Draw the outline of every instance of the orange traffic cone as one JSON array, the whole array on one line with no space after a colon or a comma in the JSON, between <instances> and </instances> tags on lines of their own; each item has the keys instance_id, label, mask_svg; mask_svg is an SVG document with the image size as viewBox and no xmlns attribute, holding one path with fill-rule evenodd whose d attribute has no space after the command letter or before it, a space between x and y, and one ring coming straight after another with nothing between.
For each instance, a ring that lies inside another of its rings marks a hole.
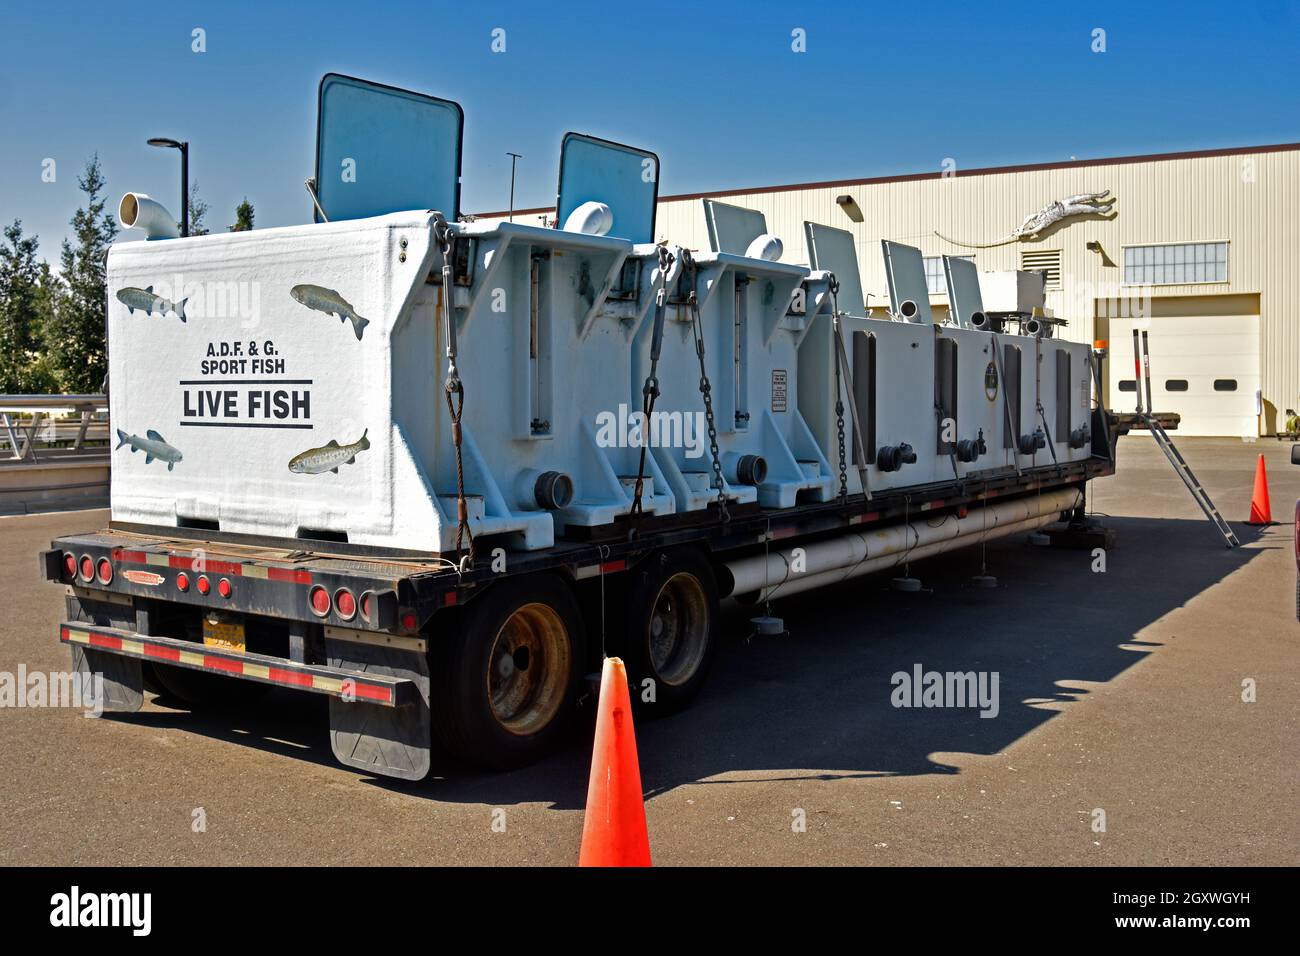
<instances>
[{"instance_id":1,"label":"orange traffic cone","mask_svg":"<svg viewBox=\"0 0 1300 956\"><path fill-rule=\"evenodd\" d=\"M1260 454L1258 458L1251 504L1250 516L1248 522L1252 525L1267 525L1272 523L1270 502L1266 474L1264 455Z\"/></svg>"},{"instance_id":2,"label":"orange traffic cone","mask_svg":"<svg viewBox=\"0 0 1300 956\"><path fill-rule=\"evenodd\" d=\"M626 671L620 658L605 658L599 696L593 757L579 862L579 866L650 866L651 861Z\"/></svg>"}]
</instances>

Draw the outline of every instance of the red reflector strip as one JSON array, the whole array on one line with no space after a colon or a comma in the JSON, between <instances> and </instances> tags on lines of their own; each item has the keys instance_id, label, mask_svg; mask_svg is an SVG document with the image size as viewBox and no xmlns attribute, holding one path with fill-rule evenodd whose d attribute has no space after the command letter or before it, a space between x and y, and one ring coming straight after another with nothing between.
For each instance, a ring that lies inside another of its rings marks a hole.
<instances>
[{"instance_id":1,"label":"red reflector strip","mask_svg":"<svg viewBox=\"0 0 1300 956\"><path fill-rule=\"evenodd\" d=\"M794 536L798 530L793 526L783 526L775 529L772 533L773 540L778 540Z\"/></svg>"},{"instance_id":2,"label":"red reflector strip","mask_svg":"<svg viewBox=\"0 0 1300 956\"><path fill-rule=\"evenodd\" d=\"M625 570L626 563L624 559L618 559L602 563L600 566L602 573L608 573L619 572Z\"/></svg>"},{"instance_id":3,"label":"red reflector strip","mask_svg":"<svg viewBox=\"0 0 1300 956\"><path fill-rule=\"evenodd\" d=\"M458 601L458 596L456 592L452 591L453 592L447 592L443 597L443 606L448 607L455 606Z\"/></svg>"},{"instance_id":4,"label":"red reflector strip","mask_svg":"<svg viewBox=\"0 0 1300 956\"><path fill-rule=\"evenodd\" d=\"M392 695L390 689L385 687L355 683L353 689L357 698L362 699L390 702Z\"/></svg>"},{"instance_id":5,"label":"red reflector strip","mask_svg":"<svg viewBox=\"0 0 1300 956\"><path fill-rule=\"evenodd\" d=\"M145 552L133 550L114 549L112 555L114 560L135 563L146 563L147 559Z\"/></svg>"},{"instance_id":6,"label":"red reflector strip","mask_svg":"<svg viewBox=\"0 0 1300 956\"><path fill-rule=\"evenodd\" d=\"M180 651L176 649L149 644L144 644L144 652L146 656L152 657L165 660L176 661L180 661Z\"/></svg>"},{"instance_id":7,"label":"red reflector strip","mask_svg":"<svg viewBox=\"0 0 1300 956\"><path fill-rule=\"evenodd\" d=\"M114 637L90 632L88 635L88 643L92 646L115 650L120 650L122 646L121 639Z\"/></svg>"},{"instance_id":8,"label":"red reflector strip","mask_svg":"<svg viewBox=\"0 0 1300 956\"><path fill-rule=\"evenodd\" d=\"M877 512L870 512L852 516L849 520L851 524L857 524L876 521L881 515Z\"/></svg>"},{"instance_id":9,"label":"red reflector strip","mask_svg":"<svg viewBox=\"0 0 1300 956\"><path fill-rule=\"evenodd\" d=\"M187 570L197 570L194 566L197 559L191 556L179 556L173 555L168 557L168 566L172 568Z\"/></svg>"},{"instance_id":10,"label":"red reflector strip","mask_svg":"<svg viewBox=\"0 0 1300 956\"><path fill-rule=\"evenodd\" d=\"M218 561L209 559L204 562L204 570L210 573L231 575L238 576L242 576L242 565L238 563L222 561Z\"/></svg>"},{"instance_id":11,"label":"red reflector strip","mask_svg":"<svg viewBox=\"0 0 1300 956\"><path fill-rule=\"evenodd\" d=\"M943 507L944 501L941 499L928 502L921 505L919 510L924 511L932 510L934 509Z\"/></svg>"},{"instance_id":12,"label":"red reflector strip","mask_svg":"<svg viewBox=\"0 0 1300 956\"><path fill-rule=\"evenodd\" d=\"M277 682L302 687L312 687L312 674L272 667L269 670L270 679Z\"/></svg>"},{"instance_id":13,"label":"red reflector strip","mask_svg":"<svg viewBox=\"0 0 1300 956\"><path fill-rule=\"evenodd\" d=\"M203 662L203 667L235 674L243 674L243 662L209 655L204 655Z\"/></svg>"},{"instance_id":14,"label":"red reflector strip","mask_svg":"<svg viewBox=\"0 0 1300 956\"><path fill-rule=\"evenodd\" d=\"M275 567L266 568L268 580L285 581L306 585L311 583L311 576L309 572L301 570Z\"/></svg>"}]
</instances>

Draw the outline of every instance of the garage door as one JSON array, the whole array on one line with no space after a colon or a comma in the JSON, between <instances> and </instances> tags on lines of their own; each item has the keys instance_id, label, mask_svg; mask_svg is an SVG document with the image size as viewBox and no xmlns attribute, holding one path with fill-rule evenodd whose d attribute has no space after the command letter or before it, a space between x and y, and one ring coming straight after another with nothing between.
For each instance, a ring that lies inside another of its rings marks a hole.
<instances>
[{"instance_id":1,"label":"garage door","mask_svg":"<svg viewBox=\"0 0 1300 956\"><path fill-rule=\"evenodd\" d=\"M1159 315L1139 320L1113 318L1110 322L1111 369L1109 398L1112 409L1129 412L1136 404L1132 336L1134 325L1148 330L1153 405L1156 412L1177 412L1183 417L1176 433L1197 436L1230 436L1255 437L1258 433L1256 395L1260 385L1260 324L1258 315Z\"/></svg>"}]
</instances>

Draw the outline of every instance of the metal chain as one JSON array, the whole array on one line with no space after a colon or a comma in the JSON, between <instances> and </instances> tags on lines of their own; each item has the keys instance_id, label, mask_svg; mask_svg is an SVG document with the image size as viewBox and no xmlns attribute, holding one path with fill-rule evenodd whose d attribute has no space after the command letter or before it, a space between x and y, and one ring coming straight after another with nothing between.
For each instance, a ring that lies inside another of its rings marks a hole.
<instances>
[{"instance_id":1,"label":"metal chain","mask_svg":"<svg viewBox=\"0 0 1300 956\"><path fill-rule=\"evenodd\" d=\"M455 548L458 555L462 549L462 541L466 541L466 552L459 563L462 572L472 568L475 555L474 539L469 520L467 499L465 493L462 448L462 421L465 396L464 386L457 367L457 348L452 301L454 282L454 264L455 236L442 214L435 214L434 225L435 237L442 255L442 309L446 340L447 376L444 386L446 402L451 421L457 480L457 527Z\"/></svg>"},{"instance_id":2,"label":"metal chain","mask_svg":"<svg viewBox=\"0 0 1300 956\"><path fill-rule=\"evenodd\" d=\"M657 368L661 353L666 311L668 273L675 260L665 245L659 245L658 253L659 286L656 293L656 302L650 354L650 370L643 386L643 428L638 469L635 485L631 514L635 516L643 513L642 501L646 460L651 418L655 403L660 394Z\"/></svg>"},{"instance_id":3,"label":"metal chain","mask_svg":"<svg viewBox=\"0 0 1300 956\"><path fill-rule=\"evenodd\" d=\"M692 321L692 328L700 369L700 380L699 389L703 398L712 460L713 482L718 491L717 500L721 519L724 523L730 521L717 436L717 431L711 395L711 385L706 371L704 338L697 291L698 274L696 264L689 252L683 251L683 259L688 281L688 300Z\"/></svg>"},{"instance_id":4,"label":"metal chain","mask_svg":"<svg viewBox=\"0 0 1300 956\"><path fill-rule=\"evenodd\" d=\"M842 502L848 498L846 439L841 363L838 355L839 344L837 340L832 346L836 352L835 363L836 401L835 406L838 446L838 459L840 488L839 497ZM832 299L832 333L838 339L839 334L838 319L838 301L837 296L839 284L833 273L829 278L828 286Z\"/></svg>"}]
</instances>

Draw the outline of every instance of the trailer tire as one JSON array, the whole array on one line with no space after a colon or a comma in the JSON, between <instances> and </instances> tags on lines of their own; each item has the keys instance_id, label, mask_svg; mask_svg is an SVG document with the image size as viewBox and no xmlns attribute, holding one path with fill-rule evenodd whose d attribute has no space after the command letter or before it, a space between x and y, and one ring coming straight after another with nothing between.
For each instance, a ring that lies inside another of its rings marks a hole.
<instances>
[{"instance_id":1,"label":"trailer tire","mask_svg":"<svg viewBox=\"0 0 1300 956\"><path fill-rule=\"evenodd\" d=\"M452 633L431 635L432 721L435 735L447 751L469 761L497 769L511 769L532 763L551 752L570 726L583 670L585 640L582 617L574 591L567 581L552 574L537 574L499 582L454 613Z\"/></svg>"},{"instance_id":2,"label":"trailer tire","mask_svg":"<svg viewBox=\"0 0 1300 956\"><path fill-rule=\"evenodd\" d=\"M707 556L693 547L656 552L629 571L623 598L623 626L610 642L626 665L634 710L647 717L666 716L686 708L703 686L716 652L716 635L719 612L716 577Z\"/></svg>"}]
</instances>

